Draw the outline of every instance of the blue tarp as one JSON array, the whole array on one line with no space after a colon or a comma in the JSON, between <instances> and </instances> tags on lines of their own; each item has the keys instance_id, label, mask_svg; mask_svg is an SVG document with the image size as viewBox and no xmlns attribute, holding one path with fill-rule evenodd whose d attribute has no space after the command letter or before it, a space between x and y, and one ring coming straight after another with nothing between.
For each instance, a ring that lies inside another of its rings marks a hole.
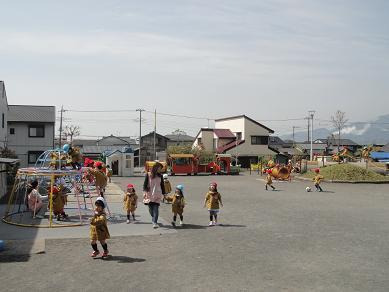
<instances>
[{"instance_id":1,"label":"blue tarp","mask_svg":"<svg viewBox=\"0 0 389 292\"><path fill-rule=\"evenodd\" d=\"M388 161L389 159L389 152L371 152L370 155L371 158L375 160L382 161Z\"/></svg>"}]
</instances>

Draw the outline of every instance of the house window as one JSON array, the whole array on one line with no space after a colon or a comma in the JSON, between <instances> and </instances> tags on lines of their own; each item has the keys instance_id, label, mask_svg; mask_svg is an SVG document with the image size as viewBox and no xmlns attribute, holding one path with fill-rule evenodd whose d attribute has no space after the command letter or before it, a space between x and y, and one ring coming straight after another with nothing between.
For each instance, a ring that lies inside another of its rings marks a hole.
<instances>
[{"instance_id":1,"label":"house window","mask_svg":"<svg viewBox=\"0 0 389 292\"><path fill-rule=\"evenodd\" d=\"M132 164L132 159L131 155L126 155L126 163L125 167L128 169L130 169Z\"/></svg>"},{"instance_id":2,"label":"house window","mask_svg":"<svg viewBox=\"0 0 389 292\"><path fill-rule=\"evenodd\" d=\"M39 157L43 152L44 151L28 151L28 163L31 164L35 164Z\"/></svg>"},{"instance_id":3,"label":"house window","mask_svg":"<svg viewBox=\"0 0 389 292\"><path fill-rule=\"evenodd\" d=\"M254 145L268 145L268 143L269 137L267 136L251 136L251 144Z\"/></svg>"},{"instance_id":4,"label":"house window","mask_svg":"<svg viewBox=\"0 0 389 292\"><path fill-rule=\"evenodd\" d=\"M2 128L5 128L5 115L6 114L2 113Z\"/></svg>"},{"instance_id":5,"label":"house window","mask_svg":"<svg viewBox=\"0 0 389 292\"><path fill-rule=\"evenodd\" d=\"M45 131L44 125L30 125L29 128L29 137L44 137L45 135Z\"/></svg>"},{"instance_id":6,"label":"house window","mask_svg":"<svg viewBox=\"0 0 389 292\"><path fill-rule=\"evenodd\" d=\"M197 141L198 144L201 144L202 142L202 138L198 138Z\"/></svg>"},{"instance_id":7,"label":"house window","mask_svg":"<svg viewBox=\"0 0 389 292\"><path fill-rule=\"evenodd\" d=\"M14 135L15 133L15 128L10 128L10 135Z\"/></svg>"},{"instance_id":8,"label":"house window","mask_svg":"<svg viewBox=\"0 0 389 292\"><path fill-rule=\"evenodd\" d=\"M241 140L242 138L242 132L237 132L236 135L237 140Z\"/></svg>"}]
</instances>

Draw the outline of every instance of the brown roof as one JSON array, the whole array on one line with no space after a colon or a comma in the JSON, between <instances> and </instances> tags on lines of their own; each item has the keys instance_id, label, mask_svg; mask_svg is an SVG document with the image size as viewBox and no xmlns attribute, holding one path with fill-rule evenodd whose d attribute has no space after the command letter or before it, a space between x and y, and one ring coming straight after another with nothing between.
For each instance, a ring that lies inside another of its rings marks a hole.
<instances>
[{"instance_id":1,"label":"brown roof","mask_svg":"<svg viewBox=\"0 0 389 292\"><path fill-rule=\"evenodd\" d=\"M216 151L218 153L222 153L231 149L237 146L238 145L242 144L246 141L244 140L239 140L237 141L233 141L217 148Z\"/></svg>"},{"instance_id":2,"label":"brown roof","mask_svg":"<svg viewBox=\"0 0 389 292\"><path fill-rule=\"evenodd\" d=\"M215 129L213 130L215 134L218 138L235 138L235 135L228 129Z\"/></svg>"}]
</instances>

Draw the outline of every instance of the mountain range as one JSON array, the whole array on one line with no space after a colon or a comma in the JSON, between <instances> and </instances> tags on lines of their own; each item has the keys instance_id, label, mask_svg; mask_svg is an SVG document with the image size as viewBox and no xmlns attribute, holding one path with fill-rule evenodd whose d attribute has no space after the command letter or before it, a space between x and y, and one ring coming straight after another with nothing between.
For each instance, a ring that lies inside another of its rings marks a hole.
<instances>
[{"instance_id":1,"label":"mountain range","mask_svg":"<svg viewBox=\"0 0 389 292\"><path fill-rule=\"evenodd\" d=\"M354 122L347 123L346 127L342 130L341 135L341 139L350 139L357 143L361 145L367 145L374 144L383 145L389 143L389 114L387 115L380 116L374 121L367 122L361 123L352 123ZM337 136L337 132L335 129L323 128L314 129L314 139L324 139L332 136L333 135ZM299 131L295 133L295 140L299 142L307 140L307 131ZM281 135L280 138L285 139L291 139L291 134L287 135Z\"/></svg>"}]
</instances>

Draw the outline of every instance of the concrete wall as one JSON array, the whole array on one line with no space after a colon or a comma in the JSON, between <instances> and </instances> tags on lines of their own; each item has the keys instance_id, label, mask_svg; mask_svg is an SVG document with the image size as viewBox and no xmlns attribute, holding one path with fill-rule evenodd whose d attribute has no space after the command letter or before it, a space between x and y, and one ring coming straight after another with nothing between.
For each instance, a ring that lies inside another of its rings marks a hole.
<instances>
[{"instance_id":1,"label":"concrete wall","mask_svg":"<svg viewBox=\"0 0 389 292\"><path fill-rule=\"evenodd\" d=\"M8 122L8 133L12 127L16 130L14 135L8 135L8 147L15 152L19 159L21 160L20 165L22 167L32 166L34 164L28 164L28 151L45 151L54 148L54 123L39 123L45 125L45 135L43 138L35 137L30 137L28 132L29 128L29 123Z\"/></svg>"},{"instance_id":2,"label":"concrete wall","mask_svg":"<svg viewBox=\"0 0 389 292\"><path fill-rule=\"evenodd\" d=\"M8 107L7 98L5 89L4 82L0 81L0 148L4 148L6 141L7 135ZM4 125L3 122L3 114L4 116Z\"/></svg>"},{"instance_id":3,"label":"concrete wall","mask_svg":"<svg viewBox=\"0 0 389 292\"><path fill-rule=\"evenodd\" d=\"M215 121L215 128L218 129L230 129L235 135L237 132L241 132L242 134L242 140L246 139L245 138L245 120L242 116L242 118L238 118L230 120L219 121Z\"/></svg>"},{"instance_id":4,"label":"concrete wall","mask_svg":"<svg viewBox=\"0 0 389 292\"><path fill-rule=\"evenodd\" d=\"M198 145L198 138L201 138L202 145L203 145L205 150L208 151L214 151L213 143L214 136L214 132L211 130L202 130L196 138L193 144L193 147L197 147Z\"/></svg>"}]
</instances>

